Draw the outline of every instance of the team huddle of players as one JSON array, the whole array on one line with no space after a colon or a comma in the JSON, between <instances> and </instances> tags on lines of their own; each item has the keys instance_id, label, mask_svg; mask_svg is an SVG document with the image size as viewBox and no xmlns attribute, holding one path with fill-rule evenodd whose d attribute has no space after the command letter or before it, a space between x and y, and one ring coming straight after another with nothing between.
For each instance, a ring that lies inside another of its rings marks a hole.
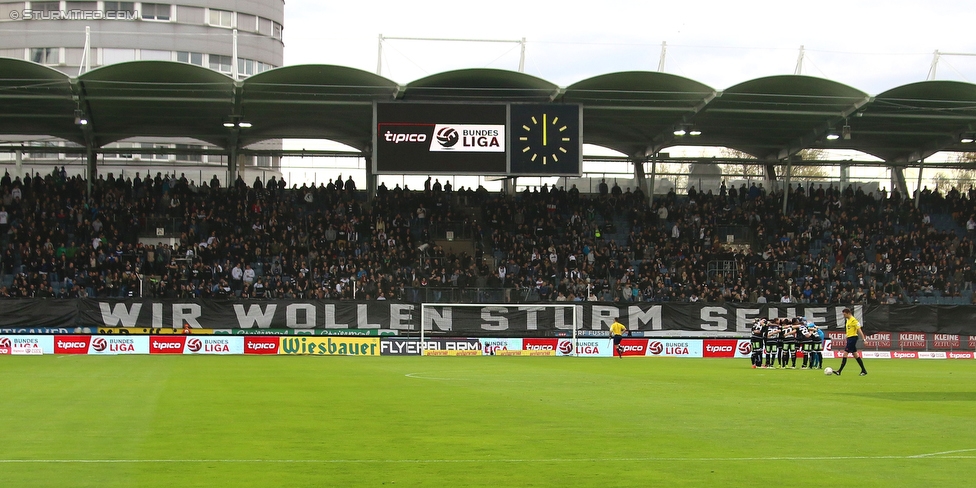
<instances>
[{"instance_id":1,"label":"team huddle of players","mask_svg":"<svg viewBox=\"0 0 976 488\"><path fill-rule=\"evenodd\" d=\"M775 319L757 319L752 328L751 340L752 354L752 368L796 368L797 352L803 350L803 359L801 368L822 369L822 353L825 337L824 332L814 325L810 324L803 318L779 318Z\"/></svg>"}]
</instances>

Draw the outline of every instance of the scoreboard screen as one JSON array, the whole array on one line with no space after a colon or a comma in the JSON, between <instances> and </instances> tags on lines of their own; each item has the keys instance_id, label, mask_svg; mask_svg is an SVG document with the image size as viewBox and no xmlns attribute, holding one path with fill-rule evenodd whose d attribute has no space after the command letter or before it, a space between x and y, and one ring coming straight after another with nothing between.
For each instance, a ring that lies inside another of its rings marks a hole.
<instances>
[{"instance_id":1,"label":"scoreboard screen","mask_svg":"<svg viewBox=\"0 0 976 488\"><path fill-rule=\"evenodd\" d=\"M582 145L582 113L580 105L496 103L434 103L387 102L374 104L373 173L378 174L428 174L538 176L577 176L581 174Z\"/></svg>"},{"instance_id":2,"label":"scoreboard screen","mask_svg":"<svg viewBox=\"0 0 976 488\"><path fill-rule=\"evenodd\" d=\"M374 172L378 174L459 174L502 175L507 173L507 139L506 134L507 106L503 104L462 104L376 103L375 108L375 128L373 160Z\"/></svg>"},{"instance_id":3,"label":"scoreboard screen","mask_svg":"<svg viewBox=\"0 0 976 488\"><path fill-rule=\"evenodd\" d=\"M581 172L582 138L582 126L580 105L544 104L511 104L510 109L511 146L510 169L509 174L513 176L578 176Z\"/></svg>"}]
</instances>

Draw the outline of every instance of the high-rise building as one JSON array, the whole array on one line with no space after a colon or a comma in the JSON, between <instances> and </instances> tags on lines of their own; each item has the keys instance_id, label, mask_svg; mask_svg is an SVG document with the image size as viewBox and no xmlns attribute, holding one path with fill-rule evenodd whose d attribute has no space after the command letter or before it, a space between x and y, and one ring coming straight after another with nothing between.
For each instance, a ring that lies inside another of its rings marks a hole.
<instances>
[{"instance_id":1,"label":"high-rise building","mask_svg":"<svg viewBox=\"0 0 976 488\"><path fill-rule=\"evenodd\" d=\"M176 3L93 1L28 1L12 2L0 0L0 56L31 61L48 66L71 76L78 76L86 69L135 60L161 60L187 63L211 69L241 79L282 65L284 0L180 0ZM104 162L112 166L112 159L133 159L124 149L134 147L161 147L181 148L201 144L192 140L149 140L115 142L120 151L115 157L106 153ZM151 164L182 163L220 164L220 160L205 161L209 156L174 155L136 155L131 164L147 158ZM255 157L243 166L277 170L279 158ZM51 158L56 149L50 153L27 156L37 162ZM280 148L280 141L268 141L263 147ZM55 141L33 141L32 144L61 145Z\"/></svg>"}]
</instances>

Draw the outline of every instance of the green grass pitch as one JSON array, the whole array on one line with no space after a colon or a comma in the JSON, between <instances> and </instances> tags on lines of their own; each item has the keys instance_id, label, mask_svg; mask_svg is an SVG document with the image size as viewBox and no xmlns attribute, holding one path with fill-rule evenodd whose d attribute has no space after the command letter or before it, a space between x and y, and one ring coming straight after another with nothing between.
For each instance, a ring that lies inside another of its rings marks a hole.
<instances>
[{"instance_id":1,"label":"green grass pitch","mask_svg":"<svg viewBox=\"0 0 976 488\"><path fill-rule=\"evenodd\" d=\"M492 486L845 486L868 487L921 486L973 486L976 472L976 361L867 360L870 376L860 377L853 361L841 378L805 370L752 370L746 360L710 359L467 357L462 358L348 357L65 356L7 357L0 358L0 486Z\"/></svg>"}]
</instances>

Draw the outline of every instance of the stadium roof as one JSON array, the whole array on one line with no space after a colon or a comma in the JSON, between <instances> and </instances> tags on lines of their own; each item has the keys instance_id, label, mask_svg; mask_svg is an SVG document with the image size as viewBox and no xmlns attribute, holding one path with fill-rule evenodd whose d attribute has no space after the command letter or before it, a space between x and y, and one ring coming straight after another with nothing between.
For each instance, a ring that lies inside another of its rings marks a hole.
<instances>
[{"instance_id":1,"label":"stadium roof","mask_svg":"<svg viewBox=\"0 0 976 488\"><path fill-rule=\"evenodd\" d=\"M565 87L522 73L491 69L467 69L436 74L404 85L365 71L341 66L305 65L281 67L238 81L209 69L179 62L137 61L104 66L74 78L31 62L0 57L0 135L55 136L95 148L130 137L192 137L226 148L279 138L319 138L337 141L366 152L371 148L373 101L580 103L584 113L584 142L610 148L639 159L674 145L723 146L739 150L769 162L779 161L808 148L855 149L893 163L911 163L941 150L962 151L973 149L959 139L976 131L976 84L947 81L928 81L899 86L873 97L855 88L825 79L794 75L774 76L747 81L721 91L690 79L660 72L621 72L596 76ZM225 128L224 123L246 121L254 125L240 130ZM80 113L91 123L81 126L74 122ZM674 135L679 128L687 131L685 136Z\"/></svg>"}]
</instances>

